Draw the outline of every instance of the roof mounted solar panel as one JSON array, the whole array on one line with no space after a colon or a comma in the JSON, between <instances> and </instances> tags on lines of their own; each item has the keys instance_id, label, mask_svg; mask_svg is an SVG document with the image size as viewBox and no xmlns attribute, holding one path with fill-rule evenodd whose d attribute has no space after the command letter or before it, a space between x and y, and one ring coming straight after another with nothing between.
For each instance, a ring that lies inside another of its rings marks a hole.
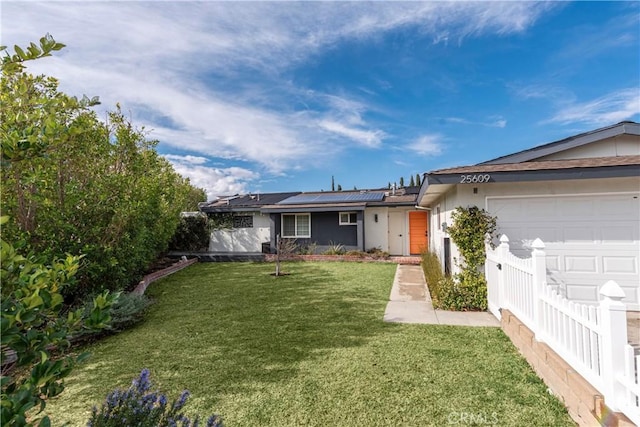
<instances>
[{"instance_id":1,"label":"roof mounted solar panel","mask_svg":"<svg viewBox=\"0 0 640 427\"><path fill-rule=\"evenodd\" d=\"M290 197L277 203L281 205L308 204L346 203L371 202L383 201L384 196L383 192L346 193L305 193Z\"/></svg>"}]
</instances>

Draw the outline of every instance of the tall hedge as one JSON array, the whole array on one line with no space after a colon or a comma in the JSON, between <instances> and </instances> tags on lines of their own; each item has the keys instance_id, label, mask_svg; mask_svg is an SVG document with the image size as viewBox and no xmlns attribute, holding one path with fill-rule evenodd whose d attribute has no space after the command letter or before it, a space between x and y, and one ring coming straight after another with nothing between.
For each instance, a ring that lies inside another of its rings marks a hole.
<instances>
[{"instance_id":1,"label":"tall hedge","mask_svg":"<svg viewBox=\"0 0 640 427\"><path fill-rule=\"evenodd\" d=\"M176 173L169 162L156 152L156 141L147 139L146 131L132 124L122 113L119 106L109 114L106 121L100 120L90 107L99 101L84 97L80 100L58 91L58 81L51 77L30 75L24 67L3 67L0 95L0 133L2 140L2 183L0 196L3 214L15 219L1 230L5 239L25 245L35 253L54 258L67 254L84 255L76 286L67 291L67 296L81 296L103 289L118 290L136 282L151 262L165 250L178 225L180 211L195 209L198 201L206 200L204 191L193 187L188 180Z\"/></svg>"}]
</instances>

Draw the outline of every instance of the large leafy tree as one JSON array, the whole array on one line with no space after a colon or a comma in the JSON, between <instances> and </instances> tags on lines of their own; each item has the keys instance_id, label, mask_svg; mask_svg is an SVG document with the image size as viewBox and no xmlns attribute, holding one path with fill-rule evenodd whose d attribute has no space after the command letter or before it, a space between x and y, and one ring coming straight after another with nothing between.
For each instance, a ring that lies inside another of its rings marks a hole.
<instances>
[{"instance_id":1,"label":"large leafy tree","mask_svg":"<svg viewBox=\"0 0 640 427\"><path fill-rule=\"evenodd\" d=\"M102 289L118 290L136 282L150 263L165 250L179 222L179 211L197 209L197 201L205 201L205 191L193 187L189 181L176 173L168 161L155 151L156 142L147 139L144 129L137 129L122 113L119 107L109 114L106 124L89 108L98 102L97 98L75 98L60 92L56 78L28 74L22 64L26 60L40 58L64 46L45 36L39 47L32 44L26 51L16 46L14 55L4 54L0 97L0 128L2 143L2 179L1 200L4 213L16 220L3 228L3 235L11 241L26 243L30 249L55 258L67 253L84 254L76 286L65 289L66 297L80 297Z\"/></svg>"}]
</instances>

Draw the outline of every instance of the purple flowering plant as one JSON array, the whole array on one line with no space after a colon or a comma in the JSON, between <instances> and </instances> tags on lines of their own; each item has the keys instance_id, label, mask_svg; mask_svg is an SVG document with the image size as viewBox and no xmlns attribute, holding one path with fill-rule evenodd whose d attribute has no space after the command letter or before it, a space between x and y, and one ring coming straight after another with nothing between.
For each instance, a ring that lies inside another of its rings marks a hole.
<instances>
[{"instance_id":1,"label":"purple flowering plant","mask_svg":"<svg viewBox=\"0 0 640 427\"><path fill-rule=\"evenodd\" d=\"M100 409L94 406L92 411L92 415L86 426L91 427L116 427L128 426L151 427L197 427L201 425L198 416L192 422L182 411L190 394L188 390L184 390L170 405L166 396L152 389L149 370L144 368L139 377L133 380L132 384L127 390L117 389L108 394ZM214 414L207 419L205 427L223 427L222 419Z\"/></svg>"}]
</instances>

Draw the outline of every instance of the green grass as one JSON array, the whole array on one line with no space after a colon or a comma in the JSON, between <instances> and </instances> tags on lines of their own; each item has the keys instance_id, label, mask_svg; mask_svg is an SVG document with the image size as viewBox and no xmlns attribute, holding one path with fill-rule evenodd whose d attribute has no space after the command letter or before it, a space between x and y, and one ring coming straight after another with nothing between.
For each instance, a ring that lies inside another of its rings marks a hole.
<instances>
[{"instance_id":1,"label":"green grass","mask_svg":"<svg viewBox=\"0 0 640 427\"><path fill-rule=\"evenodd\" d=\"M193 393L186 410L192 414L222 414L226 426L441 426L460 419L462 413L490 421L496 419L499 425L574 425L560 402L551 395L502 332L496 328L473 328L430 325L400 325L381 322L395 271L395 265L368 263L286 263L283 270L292 274L277 278L271 276L274 265L257 263L197 264L152 285L147 291L156 301L142 325L88 347L93 356L68 378L66 391L46 407L56 424L85 425L92 405L100 403L108 392L117 387L127 387L143 368L150 368L153 382L173 398L186 388Z\"/></svg>"}]
</instances>

